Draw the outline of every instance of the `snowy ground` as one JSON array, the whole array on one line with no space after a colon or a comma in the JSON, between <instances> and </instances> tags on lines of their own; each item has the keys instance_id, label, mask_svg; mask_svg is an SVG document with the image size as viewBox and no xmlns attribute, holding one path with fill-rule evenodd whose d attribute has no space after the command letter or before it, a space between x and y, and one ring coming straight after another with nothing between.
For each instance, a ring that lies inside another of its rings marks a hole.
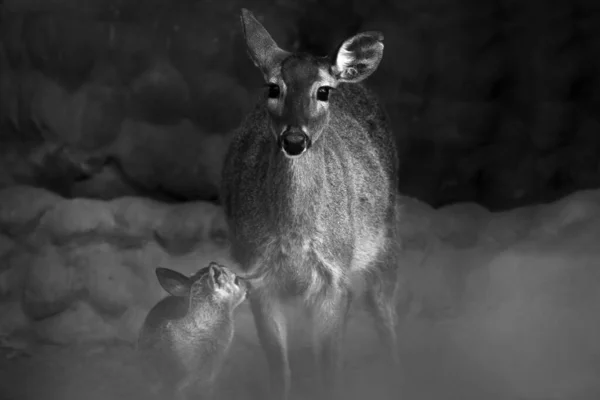
<instances>
[{"instance_id":1,"label":"snowy ground","mask_svg":"<svg viewBox=\"0 0 600 400\"><path fill-rule=\"evenodd\" d=\"M352 314L346 341L346 399L469 400L600 400L600 191L588 191L575 194L552 204L518 209L503 213L491 213L473 205L457 205L434 210L418 202L403 199L401 225L404 250L398 264L402 268L403 298L399 308L404 319L398 333L401 345L402 373L386 372L371 321L358 302ZM127 345L39 347L4 342L0 334L0 400L154 399L136 364L134 350ZM267 379L264 355L258 343L248 304L243 304L236 312L236 337L219 383L219 399L264 399ZM302 340L302 330L295 329L291 338L294 399L310 399L312 359ZM146 275L150 276L156 259L183 271L213 254L203 247L181 256L187 264L175 257L168 258L156 244L143 258L137 253ZM158 296L150 284L139 287L140 292L129 301L135 303L149 295ZM72 334L81 332L67 323L56 326ZM92 203L95 207L105 209L122 205ZM30 316L26 327L35 327L40 323ZM16 300L20 300L23 293L12 288ZM116 263L112 267L115 271L128 270ZM128 254L116 247L114 252L121 257ZM107 320L105 314L97 313L96 319ZM82 326L87 319L71 319ZM19 272L19 264L11 265L12 270ZM100 325L88 325L83 333ZM403 385L401 391L394 387L401 381ZM15 301L14 309L24 308ZM107 264L92 264L96 269ZM69 203L69 211L78 205Z\"/></svg>"},{"instance_id":2,"label":"snowy ground","mask_svg":"<svg viewBox=\"0 0 600 400\"><path fill-rule=\"evenodd\" d=\"M35 351L35 355L3 364L2 375L2 389L7 399L39 399L52 398L68 400L83 399L153 399L135 364L134 351L127 346L97 347L86 347L62 349L45 347ZM404 335L405 339L403 353L407 368L404 399L456 399L475 398L500 399L519 398L510 395L510 387L492 376L471 359L460 346L451 343L450 335L445 335L452 327L431 327L426 323L415 323L408 326ZM348 352L347 371L347 399L398 399L399 395L388 391L374 335L363 321L368 320L368 315L356 315L350 326L347 345ZM245 307L238 315L238 335L231 352L231 357L221 380L221 399L264 399L265 365L260 348L256 346L256 340L249 310ZM295 399L310 399L308 392L310 385L310 352L295 350L292 357L294 365Z\"/></svg>"},{"instance_id":3,"label":"snowy ground","mask_svg":"<svg viewBox=\"0 0 600 400\"><path fill-rule=\"evenodd\" d=\"M465 399L508 400L590 400L600 398L600 360L564 359L562 363L545 363L545 355L535 354L536 350L519 348L524 343L504 343L479 324L465 320L437 323L423 319L408 319L401 328L402 352L405 369L404 388L401 394L389 391L375 335L370 326L369 316L357 309L352 318L347 338L346 399L460 400ZM2 399L15 400L61 399L66 400L87 399L91 400L110 399L154 399L135 364L134 352L128 345L88 346L66 348L46 347L31 350L31 356L2 360L0 372ZM265 399L266 370L263 355L257 344L252 318L248 306L242 306L237 315L237 335L220 383L220 399ZM296 346L292 358L295 384L294 399L309 399L311 353ZM556 357L562 356L558 347Z\"/></svg>"}]
</instances>

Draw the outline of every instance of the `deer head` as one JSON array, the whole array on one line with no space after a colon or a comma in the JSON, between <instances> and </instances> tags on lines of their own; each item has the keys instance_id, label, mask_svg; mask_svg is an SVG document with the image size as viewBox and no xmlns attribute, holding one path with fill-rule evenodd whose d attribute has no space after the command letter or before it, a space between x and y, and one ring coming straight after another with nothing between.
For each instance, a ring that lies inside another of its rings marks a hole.
<instances>
[{"instance_id":1,"label":"deer head","mask_svg":"<svg viewBox=\"0 0 600 400\"><path fill-rule=\"evenodd\" d=\"M233 300L235 306L239 305L245 298L249 288L249 284L243 279L239 277L229 269L215 262L211 262L208 266L201 269L191 276L187 277L179 272L166 268L160 267L155 270L159 283L170 295L178 297L187 297L190 301L190 306L192 310L196 308L210 298L221 301L226 300Z\"/></svg>"},{"instance_id":2,"label":"deer head","mask_svg":"<svg viewBox=\"0 0 600 400\"><path fill-rule=\"evenodd\" d=\"M344 41L339 47L334 56L317 57L303 53L291 53L280 48L261 24L250 11L243 9L241 17L248 53L254 64L261 70L267 87L265 99L270 121L270 131L284 155L289 158L299 157L308 150L319 138L330 119L330 96L335 96L335 90L341 82L356 83L368 78L377 68L383 56L383 34L375 31L360 33Z\"/></svg>"}]
</instances>

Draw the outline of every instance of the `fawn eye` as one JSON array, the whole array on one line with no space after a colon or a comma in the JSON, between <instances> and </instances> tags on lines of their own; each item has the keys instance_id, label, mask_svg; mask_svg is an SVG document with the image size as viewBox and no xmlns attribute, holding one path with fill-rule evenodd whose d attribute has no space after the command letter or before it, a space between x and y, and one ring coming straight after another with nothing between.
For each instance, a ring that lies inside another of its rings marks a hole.
<instances>
[{"instance_id":1,"label":"fawn eye","mask_svg":"<svg viewBox=\"0 0 600 400\"><path fill-rule=\"evenodd\" d=\"M279 97L280 95L280 89L278 85L276 84L271 83L269 84L268 85L268 97L272 99L275 99Z\"/></svg>"},{"instance_id":2,"label":"fawn eye","mask_svg":"<svg viewBox=\"0 0 600 400\"><path fill-rule=\"evenodd\" d=\"M328 101L331 87L325 86L321 86L323 87L319 87L317 91L317 100L321 101L326 102Z\"/></svg>"}]
</instances>

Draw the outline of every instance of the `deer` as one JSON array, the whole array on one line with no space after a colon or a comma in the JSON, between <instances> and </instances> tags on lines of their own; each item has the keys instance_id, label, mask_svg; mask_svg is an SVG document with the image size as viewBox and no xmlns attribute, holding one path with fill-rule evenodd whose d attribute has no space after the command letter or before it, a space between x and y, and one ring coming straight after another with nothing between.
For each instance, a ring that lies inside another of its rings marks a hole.
<instances>
[{"instance_id":1,"label":"deer","mask_svg":"<svg viewBox=\"0 0 600 400\"><path fill-rule=\"evenodd\" d=\"M261 73L265 83L255 106L234 130L222 169L221 198L229 229L231 255L251 283L249 300L259 340L268 364L271 399L288 400L291 389L291 370L288 353L288 320L283 306L291 303L299 305L309 317L313 338L312 345L317 366L318 387L323 398L332 399L339 395L343 364L343 344L350 308L356 293L355 278L364 283L363 298L393 366L399 366L396 330L397 323L396 302L398 291L396 208L399 162L398 151L387 113L375 93L362 82L376 70L383 57L383 34L375 30L359 33L343 41L331 57L281 49L252 12L244 8L240 14L247 53Z\"/></svg>"},{"instance_id":2,"label":"deer","mask_svg":"<svg viewBox=\"0 0 600 400\"><path fill-rule=\"evenodd\" d=\"M190 397L190 391L197 391L194 396L209 399L216 398L214 391L215 382L230 348L234 335L234 311L247 297L248 287L247 283L226 266L213 262L206 267L202 268L189 277L171 269L162 267L156 268L155 273L159 283L169 295L158 302L148 313L140 330L136 347L140 356L144 372L153 384L153 391L167 397L185 400Z\"/></svg>"}]
</instances>

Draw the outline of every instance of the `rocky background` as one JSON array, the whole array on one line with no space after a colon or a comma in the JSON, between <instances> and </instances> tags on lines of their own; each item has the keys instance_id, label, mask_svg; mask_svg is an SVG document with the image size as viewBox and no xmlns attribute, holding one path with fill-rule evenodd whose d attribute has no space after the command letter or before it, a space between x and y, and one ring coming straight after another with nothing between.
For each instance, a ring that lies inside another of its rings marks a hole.
<instances>
[{"instance_id":1,"label":"rocky background","mask_svg":"<svg viewBox=\"0 0 600 400\"><path fill-rule=\"evenodd\" d=\"M80 199L65 199L46 190L23 186L14 186L0 192L0 337L24 337L56 344L71 344L81 342L113 340L133 341L149 309L166 294L157 281L153 270L159 266L166 266L189 274L213 260L229 264L227 253L227 229L221 208L208 202L197 202L174 206L141 198L125 197L111 201Z\"/></svg>"},{"instance_id":2,"label":"rocky background","mask_svg":"<svg viewBox=\"0 0 600 400\"><path fill-rule=\"evenodd\" d=\"M435 206L471 200L494 210L553 200L579 189L600 185L600 124L597 106L600 101L600 4L592 0L435 0L367 1L327 0L170 1L162 0L4 0L0 19L0 185L4 187L17 183L44 187L63 196L110 199L125 195L139 195L167 201L216 200L221 163L230 132L247 112L262 81L245 53L239 23L239 7L251 8L283 48L329 53L347 36L360 30L379 29L385 33L386 52L379 71L368 80L387 104L402 151L403 172L399 184L401 191Z\"/></svg>"}]
</instances>

